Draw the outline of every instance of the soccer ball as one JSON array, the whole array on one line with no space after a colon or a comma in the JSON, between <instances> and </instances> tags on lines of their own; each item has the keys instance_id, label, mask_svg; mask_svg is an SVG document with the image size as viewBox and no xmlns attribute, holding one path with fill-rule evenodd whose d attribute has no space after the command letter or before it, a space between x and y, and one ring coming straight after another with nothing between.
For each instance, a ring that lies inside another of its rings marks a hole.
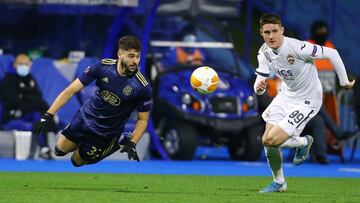
<instances>
[{"instance_id":1,"label":"soccer ball","mask_svg":"<svg viewBox=\"0 0 360 203\"><path fill-rule=\"evenodd\" d=\"M201 94L209 94L213 92L217 89L219 81L219 78L216 71L213 69L207 66L203 66L194 70L192 74L191 73L190 83L192 88L197 92Z\"/></svg>"}]
</instances>

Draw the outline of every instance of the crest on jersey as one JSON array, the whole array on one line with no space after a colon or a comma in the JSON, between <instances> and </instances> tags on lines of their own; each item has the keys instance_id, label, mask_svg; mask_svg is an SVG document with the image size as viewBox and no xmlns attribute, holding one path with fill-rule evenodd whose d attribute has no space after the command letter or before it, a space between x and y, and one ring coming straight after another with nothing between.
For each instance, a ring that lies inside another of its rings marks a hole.
<instances>
[{"instance_id":1,"label":"crest on jersey","mask_svg":"<svg viewBox=\"0 0 360 203\"><path fill-rule=\"evenodd\" d=\"M292 65L293 65L295 61L294 62L294 57L293 56L289 54L287 57L287 61Z\"/></svg>"},{"instance_id":2,"label":"crest on jersey","mask_svg":"<svg viewBox=\"0 0 360 203\"><path fill-rule=\"evenodd\" d=\"M125 87L124 86L123 93L125 96L129 96L132 92L132 87L128 85Z\"/></svg>"}]
</instances>

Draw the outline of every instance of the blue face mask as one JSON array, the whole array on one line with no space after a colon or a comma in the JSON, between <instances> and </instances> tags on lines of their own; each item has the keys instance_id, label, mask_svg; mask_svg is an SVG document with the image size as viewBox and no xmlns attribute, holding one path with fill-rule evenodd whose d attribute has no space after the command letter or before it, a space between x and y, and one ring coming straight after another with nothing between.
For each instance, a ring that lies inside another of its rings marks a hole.
<instances>
[{"instance_id":1,"label":"blue face mask","mask_svg":"<svg viewBox=\"0 0 360 203\"><path fill-rule=\"evenodd\" d=\"M30 71L30 67L27 65L19 65L16 69L17 74L20 76L24 77L28 75Z\"/></svg>"}]
</instances>

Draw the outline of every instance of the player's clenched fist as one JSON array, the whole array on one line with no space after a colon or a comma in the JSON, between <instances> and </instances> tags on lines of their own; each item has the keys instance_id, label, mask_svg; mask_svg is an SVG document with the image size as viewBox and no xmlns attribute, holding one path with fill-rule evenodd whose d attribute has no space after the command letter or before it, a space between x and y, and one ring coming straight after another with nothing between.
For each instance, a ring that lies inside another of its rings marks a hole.
<instances>
[{"instance_id":1,"label":"player's clenched fist","mask_svg":"<svg viewBox=\"0 0 360 203\"><path fill-rule=\"evenodd\" d=\"M256 86L256 90L259 94L260 93L266 90L267 85L267 81L266 80L262 80L258 82Z\"/></svg>"},{"instance_id":2,"label":"player's clenched fist","mask_svg":"<svg viewBox=\"0 0 360 203\"><path fill-rule=\"evenodd\" d=\"M353 80L347 84L341 86L344 87L346 89L351 89L355 84L355 80Z\"/></svg>"}]
</instances>

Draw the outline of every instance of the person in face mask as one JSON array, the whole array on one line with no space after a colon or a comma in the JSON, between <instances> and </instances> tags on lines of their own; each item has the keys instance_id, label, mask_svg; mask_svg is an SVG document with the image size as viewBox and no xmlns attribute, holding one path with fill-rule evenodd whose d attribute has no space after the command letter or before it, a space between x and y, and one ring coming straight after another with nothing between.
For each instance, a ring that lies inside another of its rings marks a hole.
<instances>
[{"instance_id":1,"label":"person in face mask","mask_svg":"<svg viewBox=\"0 0 360 203\"><path fill-rule=\"evenodd\" d=\"M311 40L316 44L324 46L335 46L331 43L333 42L328 41L328 37L329 35L328 31L328 26L326 22L322 21L316 21L312 24L311 29Z\"/></svg>"},{"instance_id":2,"label":"person in face mask","mask_svg":"<svg viewBox=\"0 0 360 203\"><path fill-rule=\"evenodd\" d=\"M180 65L191 66L198 66L203 65L203 64L206 59L204 52L199 48L198 48L194 45L197 41L198 39L197 38L195 29L193 25L186 25L181 31L179 35L176 40L178 40L184 43L184 46L175 47L171 47L167 53L165 55L163 62L162 61L163 66L168 67L172 67Z\"/></svg>"},{"instance_id":3,"label":"person in face mask","mask_svg":"<svg viewBox=\"0 0 360 203\"><path fill-rule=\"evenodd\" d=\"M339 127L339 120L340 122L336 94L336 76L333 65L329 59L315 59L314 63L318 71L319 78L323 88L323 105L319 113L311 120L304 130L304 132L314 135L314 142L312 154L312 158L313 162L323 164L329 163L327 156L327 148L336 153L342 156L342 145L338 143L338 141L347 140L352 138L358 134L355 132L345 131ZM328 40L329 34L329 29L327 23L318 19L317 21L314 21L310 29L310 38L308 41L311 43L320 45L324 47L329 47L335 49L334 44Z\"/></svg>"},{"instance_id":4,"label":"person in face mask","mask_svg":"<svg viewBox=\"0 0 360 203\"><path fill-rule=\"evenodd\" d=\"M44 101L34 78L30 73L31 67L31 60L26 54L18 54L12 66L1 82L0 87L0 101L4 107L3 114L4 130L8 130L31 131L34 123L40 119L42 113L46 111L48 107L47 103ZM43 159L51 159L50 152L50 148L48 147L47 132L44 132L33 139L31 150L31 156L35 155L36 143L40 146L40 150L39 157ZM55 123L52 130L53 132L55 128Z\"/></svg>"}]
</instances>

